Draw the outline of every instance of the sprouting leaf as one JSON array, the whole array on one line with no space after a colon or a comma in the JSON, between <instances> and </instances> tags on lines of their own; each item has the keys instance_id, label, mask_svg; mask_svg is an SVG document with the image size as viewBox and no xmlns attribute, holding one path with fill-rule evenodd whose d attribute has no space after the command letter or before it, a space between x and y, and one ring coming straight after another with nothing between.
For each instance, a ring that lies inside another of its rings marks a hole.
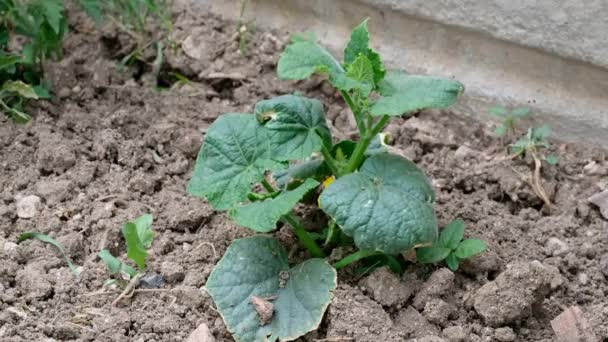
<instances>
[{"instance_id":1,"label":"sprouting leaf","mask_svg":"<svg viewBox=\"0 0 608 342\"><path fill-rule=\"evenodd\" d=\"M115 257L111 255L110 251L103 249L97 254L100 258L108 268L112 274L119 275L123 273L127 274L130 278L136 277L137 271L132 267L124 263Z\"/></svg>"},{"instance_id":2,"label":"sprouting leaf","mask_svg":"<svg viewBox=\"0 0 608 342\"><path fill-rule=\"evenodd\" d=\"M370 86L366 88L361 90L363 96L367 96L374 87L374 73L372 65L369 59L364 55L360 54L352 63L348 65L347 70L347 76Z\"/></svg>"},{"instance_id":3,"label":"sprouting leaf","mask_svg":"<svg viewBox=\"0 0 608 342\"><path fill-rule=\"evenodd\" d=\"M332 292L336 287L337 278L336 271L323 259L311 259L290 268L286 251L278 243L274 238L265 236L254 236L235 240L228 249L209 277L206 287L227 327L237 342L262 341L288 341L293 340L318 327L325 311L332 298ZM260 322L260 317L251 302L253 296L264 299L273 305L272 314L265 325Z\"/></svg>"},{"instance_id":4,"label":"sprouting leaf","mask_svg":"<svg viewBox=\"0 0 608 342\"><path fill-rule=\"evenodd\" d=\"M460 219L452 220L441 232L436 246L450 248L448 249L453 250L457 248L464 235L465 226L464 222Z\"/></svg>"},{"instance_id":5,"label":"sprouting leaf","mask_svg":"<svg viewBox=\"0 0 608 342\"><path fill-rule=\"evenodd\" d=\"M61 0L36 0L35 2L36 6L40 8L41 14L43 14L49 24L55 33L59 35L61 28L61 22L64 18L63 13L63 6Z\"/></svg>"},{"instance_id":6,"label":"sprouting leaf","mask_svg":"<svg viewBox=\"0 0 608 342\"><path fill-rule=\"evenodd\" d=\"M527 107L518 107L511 111L511 115L512 115L519 118L527 116L530 112L530 109Z\"/></svg>"},{"instance_id":7,"label":"sprouting leaf","mask_svg":"<svg viewBox=\"0 0 608 342\"><path fill-rule=\"evenodd\" d=\"M420 244L434 241L437 236L437 226L433 207L434 191L424 173L412 162L399 156L386 153L373 155L366 160L359 171L339 178L323 191L320 197L320 207L341 226L345 234L353 237L356 245L361 249L383 252L389 254L396 254Z\"/></svg>"},{"instance_id":8,"label":"sprouting leaf","mask_svg":"<svg viewBox=\"0 0 608 342\"><path fill-rule=\"evenodd\" d=\"M446 79L427 76L408 75L402 72L389 72L383 81L379 83L379 91L382 97L372 104L370 112L373 116L380 116L384 115L397 116L414 112L419 110L431 108L444 108L449 106L455 102L460 94L464 91L463 85L457 81Z\"/></svg>"},{"instance_id":9,"label":"sprouting leaf","mask_svg":"<svg viewBox=\"0 0 608 342\"><path fill-rule=\"evenodd\" d=\"M144 245L139 236L138 230L136 224L132 222L128 222L123 225L122 232L124 238L126 243L127 249L127 256L136 263L140 270L145 270L147 264L145 263L148 253Z\"/></svg>"},{"instance_id":10,"label":"sprouting leaf","mask_svg":"<svg viewBox=\"0 0 608 342\"><path fill-rule=\"evenodd\" d=\"M138 236L144 247L144 248L149 249L151 246L154 237L154 233L151 228L153 221L153 216L149 214L145 214L133 221L133 224L135 224Z\"/></svg>"},{"instance_id":11,"label":"sprouting leaf","mask_svg":"<svg viewBox=\"0 0 608 342\"><path fill-rule=\"evenodd\" d=\"M460 259L466 259L471 257L482 252L486 249L486 245L484 241L477 239L466 239L461 242L457 248L455 252L456 257Z\"/></svg>"},{"instance_id":12,"label":"sprouting leaf","mask_svg":"<svg viewBox=\"0 0 608 342\"><path fill-rule=\"evenodd\" d=\"M416 249L416 260L421 263L435 263L446 259L451 252L451 248L441 247L421 247Z\"/></svg>"},{"instance_id":13,"label":"sprouting leaf","mask_svg":"<svg viewBox=\"0 0 608 342\"><path fill-rule=\"evenodd\" d=\"M496 127L495 132L496 135L499 136L503 136L507 133L508 129L507 128L504 124L500 124L500 125Z\"/></svg>"},{"instance_id":14,"label":"sprouting leaf","mask_svg":"<svg viewBox=\"0 0 608 342\"><path fill-rule=\"evenodd\" d=\"M227 210L246 199L253 183L259 182L263 179L265 171L269 170L273 171L284 168L282 164L271 159L269 138L267 129L258 123L254 115L248 114L223 114L208 129L206 137L198 155L193 176L188 186L188 192L193 195L206 198L216 210Z\"/></svg>"},{"instance_id":15,"label":"sprouting leaf","mask_svg":"<svg viewBox=\"0 0 608 342\"><path fill-rule=\"evenodd\" d=\"M539 127L531 129L531 138L536 142L543 142L547 140L551 133L551 127L545 124Z\"/></svg>"},{"instance_id":16,"label":"sprouting leaf","mask_svg":"<svg viewBox=\"0 0 608 342\"><path fill-rule=\"evenodd\" d=\"M312 153L321 151L323 145L331 147L331 135L326 123L323 106L318 100L292 95L285 95L268 100L258 102L255 107L255 113L258 120L267 129L272 157L277 160L296 160L310 157Z\"/></svg>"},{"instance_id":17,"label":"sprouting leaf","mask_svg":"<svg viewBox=\"0 0 608 342\"><path fill-rule=\"evenodd\" d=\"M66 254L63 246L59 242L47 235L41 233L33 232L27 232L19 235L17 242L20 243L26 240L31 239L36 239L45 243L51 244L53 246L58 249L61 255L66 262L70 270L75 276L79 276L79 271L73 264Z\"/></svg>"},{"instance_id":18,"label":"sprouting leaf","mask_svg":"<svg viewBox=\"0 0 608 342\"><path fill-rule=\"evenodd\" d=\"M369 84L376 85L385 77L386 71L382 60L379 54L369 47L369 42L368 19L366 19L356 27L352 31L350 40L347 45L344 51L344 62L346 65L353 64L360 55L365 56L370 63L374 80Z\"/></svg>"},{"instance_id":19,"label":"sprouting leaf","mask_svg":"<svg viewBox=\"0 0 608 342\"><path fill-rule=\"evenodd\" d=\"M488 112L494 116L498 118L503 119L508 115L507 109L501 106L495 106L490 108L489 108Z\"/></svg>"},{"instance_id":20,"label":"sprouting leaf","mask_svg":"<svg viewBox=\"0 0 608 342\"><path fill-rule=\"evenodd\" d=\"M39 99L50 99L51 97L50 93L49 92L44 86L40 85L37 85L32 87Z\"/></svg>"},{"instance_id":21,"label":"sprouting leaf","mask_svg":"<svg viewBox=\"0 0 608 342\"><path fill-rule=\"evenodd\" d=\"M552 154L545 157L544 156L544 160L549 164L552 165L556 165L559 161L559 157L553 154Z\"/></svg>"},{"instance_id":22,"label":"sprouting leaf","mask_svg":"<svg viewBox=\"0 0 608 342\"><path fill-rule=\"evenodd\" d=\"M229 215L234 221L240 225L254 230L258 232L270 232L276 228L276 224L282 216L288 214L299 201L311 190L317 187L320 183L312 179L308 179L301 185L293 190L284 192L274 198L263 201L253 202L237 207L230 211Z\"/></svg>"},{"instance_id":23,"label":"sprouting leaf","mask_svg":"<svg viewBox=\"0 0 608 342\"><path fill-rule=\"evenodd\" d=\"M31 120L31 116L19 110L14 107L9 107L9 109L7 109L8 114L15 122L20 124L24 124L30 121Z\"/></svg>"},{"instance_id":24,"label":"sprouting leaf","mask_svg":"<svg viewBox=\"0 0 608 342\"><path fill-rule=\"evenodd\" d=\"M305 79L316 73L327 74L331 84L340 90L347 91L353 89L367 89L368 85L353 79L347 76L345 71L339 62L324 48L312 41L299 39L292 42L285 50L280 57L277 68L277 73L280 79L297 80Z\"/></svg>"},{"instance_id":25,"label":"sprouting leaf","mask_svg":"<svg viewBox=\"0 0 608 342\"><path fill-rule=\"evenodd\" d=\"M80 0L78 1L80 5L87 14L89 16L97 23L101 22L103 18L101 3L99 0Z\"/></svg>"},{"instance_id":26,"label":"sprouting leaf","mask_svg":"<svg viewBox=\"0 0 608 342\"><path fill-rule=\"evenodd\" d=\"M446 263L449 269L455 272L458 270L459 265L459 261L457 257L456 258L455 253L450 253L446 259Z\"/></svg>"},{"instance_id":27,"label":"sprouting leaf","mask_svg":"<svg viewBox=\"0 0 608 342\"><path fill-rule=\"evenodd\" d=\"M37 94L32 86L20 80L15 81L7 81L3 84L2 89L6 91L15 93L24 98L33 99L37 99L39 98Z\"/></svg>"},{"instance_id":28,"label":"sprouting leaf","mask_svg":"<svg viewBox=\"0 0 608 342\"><path fill-rule=\"evenodd\" d=\"M288 189L289 185L295 182L304 182L305 179L312 178L320 181L332 173L322 159L313 159L292 165L286 170L280 170L273 173L273 178L275 179L277 186L281 189Z\"/></svg>"}]
</instances>

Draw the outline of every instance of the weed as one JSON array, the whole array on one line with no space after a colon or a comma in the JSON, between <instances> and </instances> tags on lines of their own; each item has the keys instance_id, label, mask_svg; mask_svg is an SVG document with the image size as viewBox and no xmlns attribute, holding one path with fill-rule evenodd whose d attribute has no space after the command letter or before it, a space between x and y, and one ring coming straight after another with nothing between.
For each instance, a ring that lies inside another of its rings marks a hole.
<instances>
[{"instance_id":1,"label":"weed","mask_svg":"<svg viewBox=\"0 0 608 342\"><path fill-rule=\"evenodd\" d=\"M246 55L248 45L252 38L255 33L255 26L253 21L245 21L244 16L246 8L250 0L240 0L240 6L239 17L237 23L237 31L239 42L239 51L243 56Z\"/></svg>"},{"instance_id":2,"label":"weed","mask_svg":"<svg viewBox=\"0 0 608 342\"><path fill-rule=\"evenodd\" d=\"M435 242L438 232L434 208L435 195L432 185L422 171L411 161L390 152L380 134L392 117L406 117L426 108L445 108L455 102L464 89L458 81L436 77L413 75L400 71L387 71L379 54L370 47L367 20L354 29L344 52L344 59L341 63L311 38L296 36L280 57L277 69L279 79L304 80L315 74L323 75L340 93L353 114L359 133L358 141L345 140L335 143L326 122L323 105L319 101L297 95L285 95L257 102L253 114L223 114L210 126L196 161L194 173L188 187L189 193L207 200L216 210L225 211L238 224L260 233L276 231L278 222L289 226L313 258L290 267L286 252L272 236L259 235L234 241L209 277L206 287L236 341L270 340L292 340L317 327L336 287L336 270L359 260L374 260L374 266L387 265L397 272L402 271L398 257L402 251ZM329 226L320 233L311 234L299 220L294 210L297 203L315 203L328 215ZM354 244L359 250L339 260L333 267L322 258L335 247ZM264 318L252 303L254 297L265 299Z\"/></svg>"},{"instance_id":3,"label":"weed","mask_svg":"<svg viewBox=\"0 0 608 342\"><path fill-rule=\"evenodd\" d=\"M482 240L476 239L470 239L462 240L464 235L465 225L462 220L458 219L449 223L442 231L437 242L430 247L421 247L416 250L416 258L418 262L425 263L436 263L445 260L449 268L454 272L458 269L460 261L469 258L482 252L486 249L486 245Z\"/></svg>"},{"instance_id":4,"label":"weed","mask_svg":"<svg viewBox=\"0 0 608 342\"><path fill-rule=\"evenodd\" d=\"M64 247L57 241L49 236L41 233L33 232L28 232L21 234L18 238L17 242L20 243L29 239L36 239L42 242L47 243L57 248L63 258L66 262L70 270L75 276L79 276L79 272L65 253Z\"/></svg>"},{"instance_id":5,"label":"weed","mask_svg":"<svg viewBox=\"0 0 608 342\"><path fill-rule=\"evenodd\" d=\"M501 136L501 137L510 134L515 135L518 121L525 117L529 115L530 109L526 107L519 107L512 110L508 110L507 108L500 106L494 106L489 109L489 113L497 118L501 120L501 123L495 130L496 135Z\"/></svg>"}]
</instances>

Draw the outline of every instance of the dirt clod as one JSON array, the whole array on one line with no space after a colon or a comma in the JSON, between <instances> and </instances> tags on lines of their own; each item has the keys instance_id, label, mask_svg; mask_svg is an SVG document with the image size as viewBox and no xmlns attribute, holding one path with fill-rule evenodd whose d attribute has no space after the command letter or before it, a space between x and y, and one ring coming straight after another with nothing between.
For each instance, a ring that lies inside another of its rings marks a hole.
<instances>
[{"instance_id":1,"label":"dirt clod","mask_svg":"<svg viewBox=\"0 0 608 342\"><path fill-rule=\"evenodd\" d=\"M498 341L503 342L510 342L515 341L517 337L514 332L512 328L508 327L502 327L494 330L494 336Z\"/></svg>"},{"instance_id":2,"label":"dirt clod","mask_svg":"<svg viewBox=\"0 0 608 342\"><path fill-rule=\"evenodd\" d=\"M397 327L408 337L420 338L431 335L439 335L439 329L432 324L411 305L404 310L401 311L395 320L395 326Z\"/></svg>"},{"instance_id":3,"label":"dirt clod","mask_svg":"<svg viewBox=\"0 0 608 342\"><path fill-rule=\"evenodd\" d=\"M207 324L203 323L202 323L187 337L189 338L185 341L188 342L215 342L215 339L211 333Z\"/></svg>"},{"instance_id":4,"label":"dirt clod","mask_svg":"<svg viewBox=\"0 0 608 342\"><path fill-rule=\"evenodd\" d=\"M174 283L182 281L184 279L185 275L184 267L177 263L172 261L168 261L161 264L161 272L160 272L168 283Z\"/></svg>"},{"instance_id":5,"label":"dirt clod","mask_svg":"<svg viewBox=\"0 0 608 342\"><path fill-rule=\"evenodd\" d=\"M438 298L433 298L425 304L424 311L424 316L431 322L438 325L443 326L447 323L448 318L454 311L454 307L446 302Z\"/></svg>"},{"instance_id":6,"label":"dirt clod","mask_svg":"<svg viewBox=\"0 0 608 342\"><path fill-rule=\"evenodd\" d=\"M274 311L274 305L269 301L274 298L264 298L256 296L251 296L250 301L258 315L260 321L260 325L265 325L271 322Z\"/></svg>"},{"instance_id":7,"label":"dirt clod","mask_svg":"<svg viewBox=\"0 0 608 342\"><path fill-rule=\"evenodd\" d=\"M589 202L595 205L599 208L601 213L604 218L608 220L608 190L605 190L605 191L595 194L588 199Z\"/></svg>"},{"instance_id":8,"label":"dirt clod","mask_svg":"<svg viewBox=\"0 0 608 342\"><path fill-rule=\"evenodd\" d=\"M568 308L550 322L555 334L558 342L587 342L598 341L589 323L585 317L581 309L576 306Z\"/></svg>"},{"instance_id":9,"label":"dirt clod","mask_svg":"<svg viewBox=\"0 0 608 342\"><path fill-rule=\"evenodd\" d=\"M34 217L38 214L42 204L40 197L33 195L29 195L25 196L16 196L16 211L19 218L29 219Z\"/></svg>"},{"instance_id":10,"label":"dirt clod","mask_svg":"<svg viewBox=\"0 0 608 342\"><path fill-rule=\"evenodd\" d=\"M377 269L364 279L360 281L360 285L366 289L377 302L385 306L390 306L403 303L409 299L414 290L413 288L401 280L396 274L385 267Z\"/></svg>"},{"instance_id":11,"label":"dirt clod","mask_svg":"<svg viewBox=\"0 0 608 342\"><path fill-rule=\"evenodd\" d=\"M444 328L442 332L444 336L448 341L449 342L463 342L465 341L467 337L467 333L465 329L463 327L459 326L451 326L451 327Z\"/></svg>"},{"instance_id":12,"label":"dirt clod","mask_svg":"<svg viewBox=\"0 0 608 342\"><path fill-rule=\"evenodd\" d=\"M413 305L416 308L420 310L424 308L427 302L434 298L440 297L453 288L454 277L454 273L447 268L441 268L433 273L423 285L422 288L414 298Z\"/></svg>"},{"instance_id":13,"label":"dirt clod","mask_svg":"<svg viewBox=\"0 0 608 342\"><path fill-rule=\"evenodd\" d=\"M475 293L474 308L487 324L494 326L500 326L511 323L518 319L526 317L531 313L532 305L542 300L551 290L551 284L556 282L555 278L560 278L559 272L554 267L546 266L536 260L532 262L521 262L508 265L506 270L493 281L486 284Z\"/></svg>"},{"instance_id":14,"label":"dirt clod","mask_svg":"<svg viewBox=\"0 0 608 342\"><path fill-rule=\"evenodd\" d=\"M24 269L18 271L15 278L16 282L21 290L25 295L26 301L31 301L44 299L49 297L53 291L53 287L51 283L48 279L45 271L41 265L33 263L27 265Z\"/></svg>"}]
</instances>

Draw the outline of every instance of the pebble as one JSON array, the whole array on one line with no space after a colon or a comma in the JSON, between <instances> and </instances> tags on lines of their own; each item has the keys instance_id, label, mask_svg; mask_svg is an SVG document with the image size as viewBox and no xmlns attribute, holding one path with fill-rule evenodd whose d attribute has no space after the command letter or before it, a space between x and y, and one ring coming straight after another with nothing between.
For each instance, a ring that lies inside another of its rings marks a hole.
<instances>
[{"instance_id":1,"label":"pebble","mask_svg":"<svg viewBox=\"0 0 608 342\"><path fill-rule=\"evenodd\" d=\"M502 327L501 328L497 328L494 332L494 336L498 341L503 342L510 342L515 341L517 337L511 327Z\"/></svg>"},{"instance_id":2,"label":"pebble","mask_svg":"<svg viewBox=\"0 0 608 342\"><path fill-rule=\"evenodd\" d=\"M185 272L183 266L173 262L168 261L161 264L161 273L164 277L168 283L172 283L176 282L181 281L185 278Z\"/></svg>"},{"instance_id":3,"label":"pebble","mask_svg":"<svg viewBox=\"0 0 608 342\"><path fill-rule=\"evenodd\" d=\"M186 342L215 342L215 339L211 333L208 327L205 323L201 323L189 336Z\"/></svg>"},{"instance_id":4,"label":"pebble","mask_svg":"<svg viewBox=\"0 0 608 342\"><path fill-rule=\"evenodd\" d=\"M587 274L585 273L579 273L578 275L578 279L579 283L583 285L587 285L589 281L589 278Z\"/></svg>"},{"instance_id":5,"label":"pebble","mask_svg":"<svg viewBox=\"0 0 608 342\"><path fill-rule=\"evenodd\" d=\"M17 216L21 218L28 219L35 217L39 212L42 205L40 197L33 195L26 196L16 196L16 208Z\"/></svg>"},{"instance_id":6,"label":"pebble","mask_svg":"<svg viewBox=\"0 0 608 342\"><path fill-rule=\"evenodd\" d=\"M555 237L552 237L547 240L546 246L545 244L545 251L547 255L554 256L562 256L568 253L569 249L568 245L566 243L559 239Z\"/></svg>"},{"instance_id":7,"label":"pebble","mask_svg":"<svg viewBox=\"0 0 608 342\"><path fill-rule=\"evenodd\" d=\"M463 327L459 326L453 326L445 328L442 332L445 338L450 342L463 342L465 341L467 337L467 333Z\"/></svg>"},{"instance_id":8,"label":"pebble","mask_svg":"<svg viewBox=\"0 0 608 342\"><path fill-rule=\"evenodd\" d=\"M165 280L162 275L155 273L148 273L141 278L139 284L139 288L146 289L157 289L161 287L165 282Z\"/></svg>"}]
</instances>

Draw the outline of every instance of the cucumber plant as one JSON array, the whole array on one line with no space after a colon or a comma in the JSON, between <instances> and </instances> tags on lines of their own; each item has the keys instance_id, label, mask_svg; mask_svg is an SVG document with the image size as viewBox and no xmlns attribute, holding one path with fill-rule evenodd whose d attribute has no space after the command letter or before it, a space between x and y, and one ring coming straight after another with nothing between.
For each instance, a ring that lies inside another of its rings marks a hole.
<instances>
[{"instance_id":1,"label":"cucumber plant","mask_svg":"<svg viewBox=\"0 0 608 342\"><path fill-rule=\"evenodd\" d=\"M231 113L221 115L209 128L199 153L188 189L189 194L206 199L216 210L224 211L238 224L259 233L271 233L281 223L290 227L312 258L296 265L290 265L285 249L271 236L261 235L235 240L210 275L206 286L229 330L237 341L292 340L318 327L337 282L336 270L363 258L383 256L393 264L402 251L433 243L438 235L434 206L435 194L431 184L423 172L412 161L387 152L378 136L392 118L408 116L423 109L449 107L465 89L455 80L408 74L402 71L387 71L379 54L370 48L367 20L353 29L341 63L311 38L296 37L280 56L277 69L279 78L287 80L303 80L315 74L324 76L337 89L352 112L359 132L359 140L334 142L326 122L323 105L317 100L295 95L285 95L257 102L253 114ZM330 220L323 246L306 230L294 211L296 205L319 192L318 205ZM347 242L359 249L332 266L322 258L335 246Z\"/></svg>"}]
</instances>

